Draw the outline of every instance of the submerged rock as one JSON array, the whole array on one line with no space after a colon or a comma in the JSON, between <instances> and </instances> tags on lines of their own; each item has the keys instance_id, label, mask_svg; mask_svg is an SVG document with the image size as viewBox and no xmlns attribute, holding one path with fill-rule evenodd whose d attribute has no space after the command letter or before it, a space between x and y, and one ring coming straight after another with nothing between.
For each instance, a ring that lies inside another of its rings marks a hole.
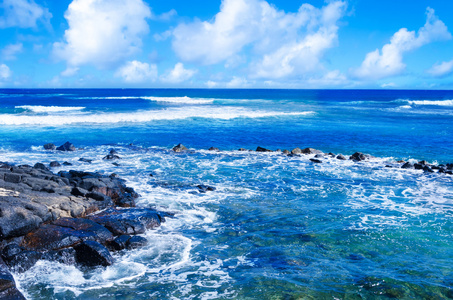
<instances>
[{"instance_id":1,"label":"submerged rock","mask_svg":"<svg viewBox=\"0 0 453 300\"><path fill-rule=\"evenodd\" d=\"M212 151L216 151L216 152L220 151L219 148L213 147L211 147L207 150Z\"/></svg>"},{"instance_id":2,"label":"submerged rock","mask_svg":"<svg viewBox=\"0 0 453 300\"><path fill-rule=\"evenodd\" d=\"M55 144L51 143L47 143L49 144L46 144L42 147L46 150L56 150L56 148Z\"/></svg>"},{"instance_id":3,"label":"submerged rock","mask_svg":"<svg viewBox=\"0 0 453 300\"><path fill-rule=\"evenodd\" d=\"M262 147L258 146L256 150L256 152L273 152L273 151Z\"/></svg>"}]
</instances>

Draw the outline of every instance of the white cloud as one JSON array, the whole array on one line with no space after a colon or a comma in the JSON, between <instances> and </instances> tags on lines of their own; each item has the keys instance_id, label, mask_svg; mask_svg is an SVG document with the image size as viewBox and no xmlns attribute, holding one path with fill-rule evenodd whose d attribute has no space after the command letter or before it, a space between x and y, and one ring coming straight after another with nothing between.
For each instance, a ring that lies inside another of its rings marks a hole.
<instances>
[{"instance_id":1,"label":"white cloud","mask_svg":"<svg viewBox=\"0 0 453 300\"><path fill-rule=\"evenodd\" d=\"M177 11L173 9L170 10L170 11L163 13L160 15L155 15L153 14L151 18L154 20L161 21L168 21L177 16Z\"/></svg>"},{"instance_id":2,"label":"white cloud","mask_svg":"<svg viewBox=\"0 0 453 300\"><path fill-rule=\"evenodd\" d=\"M123 78L124 81L128 83L140 83L152 81L156 81L158 74L157 67L155 64L151 64L141 62L134 60L127 63L118 70L115 75Z\"/></svg>"},{"instance_id":3,"label":"white cloud","mask_svg":"<svg viewBox=\"0 0 453 300\"><path fill-rule=\"evenodd\" d=\"M2 57L6 60L15 60L17 54L23 51L23 45L22 43L18 43L16 44L11 44L6 46L1 52Z\"/></svg>"},{"instance_id":4,"label":"white cloud","mask_svg":"<svg viewBox=\"0 0 453 300\"><path fill-rule=\"evenodd\" d=\"M401 29L392 36L389 44L384 45L381 51L378 49L367 54L361 66L357 69L352 71L353 75L359 78L368 79L378 79L401 74L405 70L406 66L403 62L403 55L404 53L418 48L431 42L451 39L452 37L444 23L436 17L434 10L428 7L426 12L427 18L425 25L418 30L418 35L413 31L409 31L405 28Z\"/></svg>"},{"instance_id":5,"label":"white cloud","mask_svg":"<svg viewBox=\"0 0 453 300\"><path fill-rule=\"evenodd\" d=\"M313 88L313 86L317 87L336 86L343 86L350 83L347 77L338 70L334 70L328 72L322 76L321 77L317 77L309 78L307 81L308 85L309 83Z\"/></svg>"},{"instance_id":6,"label":"white cloud","mask_svg":"<svg viewBox=\"0 0 453 300\"><path fill-rule=\"evenodd\" d=\"M210 81L205 82L205 85L209 88L214 88L219 85L218 84L218 83L214 81L208 80Z\"/></svg>"},{"instance_id":7,"label":"white cloud","mask_svg":"<svg viewBox=\"0 0 453 300\"><path fill-rule=\"evenodd\" d=\"M149 28L146 19L151 17L151 9L141 0L73 0L65 14L65 18L68 20L69 29L65 31L64 42L54 43L54 54L58 59L67 60L68 67L72 68L87 64L92 64L99 68L110 68L116 66L118 62L139 51L141 47L142 43L141 37L149 32Z\"/></svg>"},{"instance_id":8,"label":"white cloud","mask_svg":"<svg viewBox=\"0 0 453 300\"><path fill-rule=\"evenodd\" d=\"M12 75L12 73L8 66L4 64L0 64L0 80L4 80L9 79Z\"/></svg>"},{"instance_id":9,"label":"white cloud","mask_svg":"<svg viewBox=\"0 0 453 300\"><path fill-rule=\"evenodd\" d=\"M303 4L297 13L286 13L279 10L264 0L223 0L220 11L212 21L197 21L187 24L181 24L173 30L173 39L172 46L178 56L184 61L196 62L207 65L214 64L226 61L228 66L231 59L247 52L253 53L251 58L253 62L250 67L252 77L273 78L280 78L285 76L310 72L317 69L325 51L335 45L337 41L338 21L345 13L346 3L342 1L334 1L320 9L308 4Z\"/></svg>"},{"instance_id":10,"label":"white cloud","mask_svg":"<svg viewBox=\"0 0 453 300\"><path fill-rule=\"evenodd\" d=\"M453 73L453 60L448 62L443 62L440 64L436 64L431 68L427 71L430 74L435 77L442 77L447 76Z\"/></svg>"},{"instance_id":11,"label":"white cloud","mask_svg":"<svg viewBox=\"0 0 453 300\"><path fill-rule=\"evenodd\" d=\"M162 82L173 83L180 83L189 79L193 77L197 72L197 70L185 69L183 64L181 63L177 63L174 68L165 75L161 77Z\"/></svg>"},{"instance_id":12,"label":"white cloud","mask_svg":"<svg viewBox=\"0 0 453 300\"><path fill-rule=\"evenodd\" d=\"M60 75L64 77L71 77L75 75L79 70L79 68L77 67L68 67L67 69L62 72L61 73Z\"/></svg>"},{"instance_id":13,"label":"white cloud","mask_svg":"<svg viewBox=\"0 0 453 300\"><path fill-rule=\"evenodd\" d=\"M231 88L239 88L246 87L249 85L248 81L244 78L234 76L232 80L226 84L226 87Z\"/></svg>"},{"instance_id":14,"label":"white cloud","mask_svg":"<svg viewBox=\"0 0 453 300\"><path fill-rule=\"evenodd\" d=\"M52 16L49 12L47 8L44 8L35 3L34 0L3 0L0 4L0 9L4 10L4 15L0 17L0 28L16 27L25 28L34 28L37 26L37 22L40 21L47 25L51 26L49 22Z\"/></svg>"}]
</instances>

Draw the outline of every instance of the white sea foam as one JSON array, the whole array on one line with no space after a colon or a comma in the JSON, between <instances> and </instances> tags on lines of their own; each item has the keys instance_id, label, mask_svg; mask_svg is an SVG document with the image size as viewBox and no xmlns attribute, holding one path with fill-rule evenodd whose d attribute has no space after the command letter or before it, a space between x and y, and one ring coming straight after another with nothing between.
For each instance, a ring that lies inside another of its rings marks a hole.
<instances>
[{"instance_id":1,"label":"white sea foam","mask_svg":"<svg viewBox=\"0 0 453 300\"><path fill-rule=\"evenodd\" d=\"M227 120L239 118L260 118L273 117L296 116L303 116L313 114L313 112L281 112L255 111L239 108L214 108L193 107L189 108L174 108L163 110L157 110L139 111L131 113L89 113L73 115L48 115L44 116L40 115L22 115L0 114L0 125L41 125L45 126L79 124L103 124L126 123L142 123L163 120L179 120L191 118L198 118Z\"/></svg>"},{"instance_id":2,"label":"white sea foam","mask_svg":"<svg viewBox=\"0 0 453 300\"><path fill-rule=\"evenodd\" d=\"M411 105L428 106L453 106L453 100L400 100L407 103Z\"/></svg>"},{"instance_id":3,"label":"white sea foam","mask_svg":"<svg viewBox=\"0 0 453 300\"><path fill-rule=\"evenodd\" d=\"M62 112L75 111L79 111L85 109L85 107L80 107L60 106L50 106L30 105L24 105L20 106L15 106L16 109L22 109L30 111L37 113L47 113Z\"/></svg>"},{"instance_id":4,"label":"white sea foam","mask_svg":"<svg viewBox=\"0 0 453 300\"><path fill-rule=\"evenodd\" d=\"M144 96L120 96L116 97L112 96L110 97L79 97L76 99L84 99L115 100L123 100L138 99L142 99L157 102L177 103L180 104L209 104L213 103L215 99L201 98L192 98L187 96L179 97L166 97Z\"/></svg>"}]
</instances>

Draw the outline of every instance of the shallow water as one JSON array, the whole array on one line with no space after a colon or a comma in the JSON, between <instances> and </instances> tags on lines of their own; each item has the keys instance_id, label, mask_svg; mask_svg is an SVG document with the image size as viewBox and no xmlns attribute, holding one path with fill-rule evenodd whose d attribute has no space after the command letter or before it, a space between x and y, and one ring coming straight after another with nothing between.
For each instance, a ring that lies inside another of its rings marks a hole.
<instances>
[{"instance_id":1,"label":"shallow water","mask_svg":"<svg viewBox=\"0 0 453 300\"><path fill-rule=\"evenodd\" d=\"M20 164L48 163L53 160L72 162L71 169L116 173L139 193L138 205L178 213L159 228L145 233L150 244L143 249L115 253L116 262L113 266L84 273L73 267L42 261L27 273L14 275L20 288L29 299L388 299L443 299L453 297L453 241L453 176L398 168L398 159L425 159L442 163L451 162L453 111L453 92L391 91L246 91L178 90L106 90L18 91L1 91L0 137L2 144L0 160ZM257 146L272 148L314 147L329 152L349 154L359 150L378 157L366 162L342 161L325 156L321 165L310 162L312 156L289 157L276 153L238 152L238 147L253 148ZM72 154L43 151L42 144L49 142L61 144L67 140L84 149ZM114 147L122 158L117 167L102 159ZM185 153L174 153L169 149L180 141L193 150ZM196 187L199 183L216 187L216 191L201 194ZM78 161L80 157L95 159L91 165ZM206 151L212 145L228 151L214 152Z\"/></svg>"}]
</instances>

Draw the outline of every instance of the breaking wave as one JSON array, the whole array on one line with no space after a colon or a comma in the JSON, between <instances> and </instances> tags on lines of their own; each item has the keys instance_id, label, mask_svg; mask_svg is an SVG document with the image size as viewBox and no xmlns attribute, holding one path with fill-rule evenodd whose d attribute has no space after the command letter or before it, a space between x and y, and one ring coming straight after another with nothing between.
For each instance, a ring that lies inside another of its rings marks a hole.
<instances>
[{"instance_id":1,"label":"breaking wave","mask_svg":"<svg viewBox=\"0 0 453 300\"><path fill-rule=\"evenodd\" d=\"M54 106L50 106L30 105L24 105L20 106L15 106L16 109L22 109L33 112L38 113L47 113L58 112L75 111L79 111L85 109L85 107L76 107Z\"/></svg>"}]
</instances>

